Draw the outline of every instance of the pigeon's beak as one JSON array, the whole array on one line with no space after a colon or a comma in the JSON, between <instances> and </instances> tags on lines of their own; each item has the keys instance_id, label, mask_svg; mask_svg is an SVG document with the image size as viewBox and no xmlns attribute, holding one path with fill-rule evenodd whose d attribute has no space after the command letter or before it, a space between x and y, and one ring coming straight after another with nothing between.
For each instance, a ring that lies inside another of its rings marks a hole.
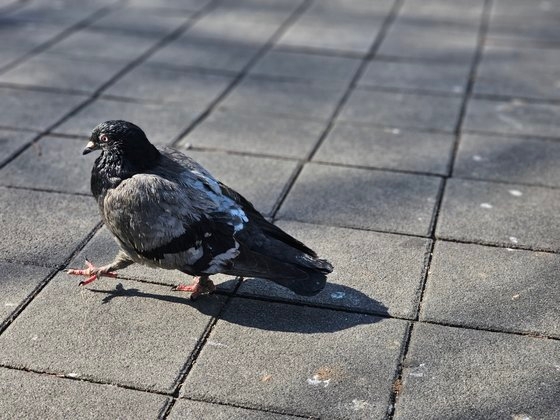
<instances>
[{"instance_id":1,"label":"pigeon's beak","mask_svg":"<svg viewBox=\"0 0 560 420\"><path fill-rule=\"evenodd\" d=\"M98 145L96 145L91 139L87 144L82 153L84 155L85 155L95 150L99 149Z\"/></svg>"}]
</instances>

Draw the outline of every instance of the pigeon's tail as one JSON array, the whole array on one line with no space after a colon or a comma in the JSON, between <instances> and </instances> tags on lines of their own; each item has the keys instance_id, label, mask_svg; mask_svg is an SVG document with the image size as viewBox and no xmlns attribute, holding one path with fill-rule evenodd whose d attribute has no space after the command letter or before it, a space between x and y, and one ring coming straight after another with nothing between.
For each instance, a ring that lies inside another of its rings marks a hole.
<instances>
[{"instance_id":1,"label":"pigeon's tail","mask_svg":"<svg viewBox=\"0 0 560 420\"><path fill-rule=\"evenodd\" d=\"M307 268L303 269L298 267L298 269L305 273L305 277L293 278L269 278L273 281L278 284L288 288L298 295L311 296L318 294L325 286L327 279L327 272Z\"/></svg>"},{"instance_id":2,"label":"pigeon's tail","mask_svg":"<svg viewBox=\"0 0 560 420\"><path fill-rule=\"evenodd\" d=\"M313 296L320 292L326 284L327 274L333 271L332 265L324 259L320 259L285 245L280 247L276 242L273 248L265 247L256 252L242 246L240 254L235 260L232 268L226 274L236 275L244 277L254 277L268 279L291 290L298 295ZM262 251L274 251L265 253Z\"/></svg>"}]
</instances>

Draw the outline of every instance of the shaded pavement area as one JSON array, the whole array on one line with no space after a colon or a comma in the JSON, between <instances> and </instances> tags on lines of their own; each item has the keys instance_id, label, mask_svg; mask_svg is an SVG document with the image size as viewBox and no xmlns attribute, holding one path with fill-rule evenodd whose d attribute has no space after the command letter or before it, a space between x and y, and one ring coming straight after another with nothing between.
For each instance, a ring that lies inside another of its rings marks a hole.
<instances>
[{"instance_id":1,"label":"shaded pavement area","mask_svg":"<svg viewBox=\"0 0 560 420\"><path fill-rule=\"evenodd\" d=\"M269 419L308 418L343 419L560 419L560 225L557 221L560 203L560 1L490 0L89 0L0 0L0 346L0 418ZM63 270L81 267L86 256L96 264L108 264L117 250L88 191L92 158L80 156L90 130L106 119L127 119L141 126L152 141L181 149L205 165L214 175L246 196L261 212L335 264L326 289L314 298L303 298L264 280L216 276L218 292L195 302L170 287L186 280L180 273L134 266L82 288Z\"/></svg>"}]
</instances>

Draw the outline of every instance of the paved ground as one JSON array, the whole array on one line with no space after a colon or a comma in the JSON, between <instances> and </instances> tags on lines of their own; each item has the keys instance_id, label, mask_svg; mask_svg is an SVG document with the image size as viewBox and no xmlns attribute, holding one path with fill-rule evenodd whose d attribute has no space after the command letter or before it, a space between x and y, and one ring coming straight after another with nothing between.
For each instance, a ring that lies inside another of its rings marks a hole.
<instances>
[{"instance_id":1,"label":"paved ground","mask_svg":"<svg viewBox=\"0 0 560 420\"><path fill-rule=\"evenodd\" d=\"M0 218L3 232L0 250L0 418L275 419L310 417L361 419L560 419L560 225L556 220L560 207L560 1L493 0L160 0L22 1L0 0ZM219 293L194 303L169 288L183 280L179 274L133 267L122 271L118 279L104 279L82 289L63 269L82 266L85 255L97 263L110 262L116 247L100 221L88 187L92 158L80 156L87 134L99 121L124 118L141 125L152 140L185 149L283 227L315 248L336 266L326 290L312 299L303 299L262 280L219 277Z\"/></svg>"}]
</instances>

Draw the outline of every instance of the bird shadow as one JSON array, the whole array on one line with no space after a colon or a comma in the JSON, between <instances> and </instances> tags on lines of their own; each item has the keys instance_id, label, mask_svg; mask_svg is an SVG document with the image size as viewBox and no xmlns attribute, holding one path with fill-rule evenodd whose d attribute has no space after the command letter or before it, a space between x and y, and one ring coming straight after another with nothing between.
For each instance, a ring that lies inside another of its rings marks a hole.
<instances>
[{"instance_id":1,"label":"bird shadow","mask_svg":"<svg viewBox=\"0 0 560 420\"><path fill-rule=\"evenodd\" d=\"M301 333L306 334L335 332L351 328L360 325L377 323L381 321L388 315L387 307L380 302L367 296L361 292L347 286L335 285L338 291L358 297L362 303L368 303L370 308L375 308L375 315L335 309L353 309L320 304L316 307L311 307L312 301L303 305L299 302L292 302L280 299L272 301L264 296L236 295L234 299L226 304L227 294L218 293L201 297L193 301L187 296L180 296L176 294L181 292L160 293L146 292L138 288L126 287L119 282L114 289L88 289L92 292L103 294L102 304L110 304L114 299L129 298L155 299L169 303L187 305L207 316L216 316L222 321L250 328L272 331ZM220 284L223 288L237 284L237 280L229 280ZM220 307L225 304L224 308L220 312Z\"/></svg>"}]
</instances>

